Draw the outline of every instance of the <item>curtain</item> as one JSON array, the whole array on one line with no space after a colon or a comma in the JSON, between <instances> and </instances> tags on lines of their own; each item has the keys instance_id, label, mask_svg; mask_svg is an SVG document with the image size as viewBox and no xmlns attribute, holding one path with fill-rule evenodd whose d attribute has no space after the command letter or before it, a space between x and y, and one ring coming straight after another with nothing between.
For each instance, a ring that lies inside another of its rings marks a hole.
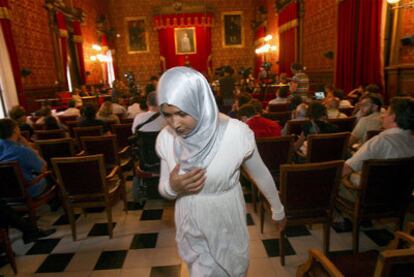
<instances>
[{"instance_id":1,"label":"curtain","mask_svg":"<svg viewBox=\"0 0 414 277\"><path fill-rule=\"evenodd\" d=\"M1 59L0 68L0 83L3 90L2 93L2 97L6 110L5 112L9 110L14 106L19 104L16 88L14 80L12 67L8 52L6 43L3 34L2 28L0 28L0 61Z\"/></svg>"},{"instance_id":2,"label":"curtain","mask_svg":"<svg viewBox=\"0 0 414 277\"><path fill-rule=\"evenodd\" d=\"M285 72L291 75L290 65L295 62L296 58L296 54L297 46L296 37L298 22L298 2L294 1L283 8L279 13L278 21L280 37L279 39L280 43L280 55L279 64L281 73Z\"/></svg>"},{"instance_id":3,"label":"curtain","mask_svg":"<svg viewBox=\"0 0 414 277\"><path fill-rule=\"evenodd\" d=\"M0 60L2 65L1 66L8 72L2 72L5 74L9 74L11 71L12 75L8 77L7 80L14 80L14 86L8 85L2 88L11 96L9 104L12 105L18 104L15 100L15 96L17 93L17 97L21 106L27 108L27 105L25 97L23 93L23 87L20 75L20 68L18 60L17 53L12 33L11 24L11 14L8 2L8 0L0 0L0 21L5 48L1 49L7 49L8 55L3 54ZM7 63L11 65L7 67Z\"/></svg>"},{"instance_id":4,"label":"curtain","mask_svg":"<svg viewBox=\"0 0 414 277\"><path fill-rule=\"evenodd\" d=\"M158 32L160 55L165 58L166 69L176 66L180 66L187 65L201 72L207 76L208 74L208 61L211 54L211 28L213 16L211 14L197 13L192 14L179 14L154 16L155 27ZM195 53L177 53L179 38L177 31L181 28L194 28L194 34L191 34L195 48Z\"/></svg>"},{"instance_id":5,"label":"curtain","mask_svg":"<svg viewBox=\"0 0 414 277\"><path fill-rule=\"evenodd\" d=\"M76 20L77 21L73 21L73 28L74 40L77 54L77 58L79 67L80 78L81 84L85 84L85 66L83 48L83 38L82 36L80 22Z\"/></svg>"},{"instance_id":6,"label":"curtain","mask_svg":"<svg viewBox=\"0 0 414 277\"><path fill-rule=\"evenodd\" d=\"M383 88L381 53L381 26L382 8L383 4L381 0L373 0L369 1L359 0L344 0L338 3L338 23L336 61L335 79L335 83L338 88L342 88L346 93L359 86L374 83Z\"/></svg>"},{"instance_id":7,"label":"curtain","mask_svg":"<svg viewBox=\"0 0 414 277\"><path fill-rule=\"evenodd\" d=\"M67 26L64 14L57 10L56 15L57 25L59 30L60 44L60 50L63 68L65 74L63 75L66 76L67 74L66 75L68 60L68 54L67 43L68 35ZM67 81L67 76L66 78L66 83Z\"/></svg>"}]
</instances>

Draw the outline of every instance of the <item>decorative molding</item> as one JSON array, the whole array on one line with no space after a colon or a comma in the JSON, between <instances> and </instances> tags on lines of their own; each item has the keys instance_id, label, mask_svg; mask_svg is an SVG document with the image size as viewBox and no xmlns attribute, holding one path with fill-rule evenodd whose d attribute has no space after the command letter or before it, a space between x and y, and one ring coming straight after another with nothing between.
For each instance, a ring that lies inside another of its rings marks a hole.
<instances>
[{"instance_id":1,"label":"decorative molding","mask_svg":"<svg viewBox=\"0 0 414 277\"><path fill-rule=\"evenodd\" d=\"M298 26L298 19L293 19L295 20L292 20L284 24L279 27L279 32L280 34L292 28L294 28Z\"/></svg>"},{"instance_id":2,"label":"decorative molding","mask_svg":"<svg viewBox=\"0 0 414 277\"><path fill-rule=\"evenodd\" d=\"M5 7L0 7L0 19L6 19L11 20L11 13L9 8Z\"/></svg>"},{"instance_id":3,"label":"decorative molding","mask_svg":"<svg viewBox=\"0 0 414 277\"><path fill-rule=\"evenodd\" d=\"M214 12L214 9L208 5L187 3L178 2L174 2L171 6L160 6L153 8L153 15L177 14L188 13L210 13ZM179 6L178 3L182 3Z\"/></svg>"}]
</instances>

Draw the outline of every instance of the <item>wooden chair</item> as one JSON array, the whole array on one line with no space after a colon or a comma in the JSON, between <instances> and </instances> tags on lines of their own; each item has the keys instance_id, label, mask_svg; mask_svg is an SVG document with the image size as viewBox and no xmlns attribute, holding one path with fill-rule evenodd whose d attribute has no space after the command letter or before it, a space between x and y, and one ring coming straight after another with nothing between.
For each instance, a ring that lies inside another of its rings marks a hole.
<instances>
[{"instance_id":1,"label":"wooden chair","mask_svg":"<svg viewBox=\"0 0 414 277\"><path fill-rule=\"evenodd\" d=\"M364 162L362 169L360 185L356 186L347 179L343 179L343 185L348 189L355 194L356 200L355 202L338 195L336 205L343 215L350 218L353 224L352 234L353 240L353 249L354 253L358 253L359 237L359 226L361 221L384 218L395 218L397 229L400 229L404 219L405 214L414 186L414 157L409 158L368 160Z\"/></svg>"},{"instance_id":2,"label":"wooden chair","mask_svg":"<svg viewBox=\"0 0 414 277\"><path fill-rule=\"evenodd\" d=\"M116 136L118 143L119 148L122 149L129 146L128 139L131 135L132 137L132 124L126 123L122 124L113 124L112 127L111 125L113 134Z\"/></svg>"},{"instance_id":3,"label":"wooden chair","mask_svg":"<svg viewBox=\"0 0 414 277\"><path fill-rule=\"evenodd\" d=\"M113 234L112 212L112 208L121 195L124 204L125 212L127 212L127 203L125 187L121 180L118 178L119 166L114 167L112 171L107 175L105 170L104 157L102 154L96 155L78 157L58 158L52 158L52 162L53 168L57 175L58 183L63 195L63 202L71 227L73 240L76 240L76 226L74 216L74 208L105 207L108 221L107 225L109 237L112 238Z\"/></svg>"},{"instance_id":4,"label":"wooden chair","mask_svg":"<svg viewBox=\"0 0 414 277\"><path fill-rule=\"evenodd\" d=\"M13 270L14 274L17 274L18 273L15 258L12 247L12 244L9 237L7 228L1 228L0 226L0 244L4 244L5 248L5 253L6 251L7 258Z\"/></svg>"},{"instance_id":5,"label":"wooden chair","mask_svg":"<svg viewBox=\"0 0 414 277\"><path fill-rule=\"evenodd\" d=\"M60 115L62 116L58 116L59 120L62 124L66 125L66 122L71 121L76 121L80 118L79 117L75 115L71 116L66 116Z\"/></svg>"},{"instance_id":6,"label":"wooden chair","mask_svg":"<svg viewBox=\"0 0 414 277\"><path fill-rule=\"evenodd\" d=\"M74 130L72 130L76 127L78 127L80 121L76 120L74 121L66 121L65 125L68 127L69 133L72 138L75 138Z\"/></svg>"},{"instance_id":7,"label":"wooden chair","mask_svg":"<svg viewBox=\"0 0 414 277\"><path fill-rule=\"evenodd\" d=\"M262 159L266 166L269 170L273 177L277 184L279 180L279 175L280 165L283 164L291 163L293 154L294 136L283 136L281 137L259 138L256 141L259 153ZM255 212L258 193L258 190L251 178L246 171L243 170L242 173L252 185L252 202Z\"/></svg>"},{"instance_id":8,"label":"wooden chair","mask_svg":"<svg viewBox=\"0 0 414 277\"><path fill-rule=\"evenodd\" d=\"M287 126L287 134L289 135L293 135L291 134L298 136L302 133L303 127L306 124L311 122L308 120L289 120L286 122Z\"/></svg>"},{"instance_id":9,"label":"wooden chair","mask_svg":"<svg viewBox=\"0 0 414 277\"><path fill-rule=\"evenodd\" d=\"M310 163L315 162L320 162L345 159L348 149L350 134L349 132L344 132L342 133L320 134L316 134L308 135L307 140L308 146L306 158L306 162Z\"/></svg>"},{"instance_id":10,"label":"wooden chair","mask_svg":"<svg viewBox=\"0 0 414 277\"><path fill-rule=\"evenodd\" d=\"M53 130L35 130L34 133L36 139L39 140L55 139L64 138L66 137L66 131L62 129L57 129Z\"/></svg>"},{"instance_id":11,"label":"wooden chair","mask_svg":"<svg viewBox=\"0 0 414 277\"><path fill-rule=\"evenodd\" d=\"M287 111L288 112L273 112L263 113L262 116L269 119L276 121L278 121L282 128L286 122L291 119L291 112Z\"/></svg>"},{"instance_id":12,"label":"wooden chair","mask_svg":"<svg viewBox=\"0 0 414 277\"><path fill-rule=\"evenodd\" d=\"M103 134L103 130L102 126L91 126L89 127L74 127L73 129L74 135L77 145L81 146L81 142L80 138L83 136L102 136Z\"/></svg>"},{"instance_id":13,"label":"wooden chair","mask_svg":"<svg viewBox=\"0 0 414 277\"><path fill-rule=\"evenodd\" d=\"M36 209L52 200L56 195L56 185L51 185L41 194L35 198L32 198L28 192L29 187L52 175L50 171L43 172L34 179L29 182L25 181L20 167L17 161L11 161L9 162L0 162L0 178L1 182L0 191L0 198L4 199L11 206L18 211L24 212L28 213L31 223L35 226L37 226L36 221Z\"/></svg>"},{"instance_id":14,"label":"wooden chair","mask_svg":"<svg viewBox=\"0 0 414 277\"><path fill-rule=\"evenodd\" d=\"M308 277L312 276L331 277L354 277L361 276L368 277L372 276L376 277L397 276L411 276L414 271L414 237L402 232L398 231L395 234L395 239L389 244L388 248L380 253L374 250L369 251L352 255L332 257L330 259L317 249L310 249L308 260L303 264L299 266L296 273L296 277ZM410 248L401 249L401 246L407 244Z\"/></svg>"},{"instance_id":15,"label":"wooden chair","mask_svg":"<svg viewBox=\"0 0 414 277\"><path fill-rule=\"evenodd\" d=\"M76 155L74 141L72 138L59 138L61 139L39 140L35 141L35 145L39 152L39 153L48 164L48 168L52 168L51 158L58 157L71 157Z\"/></svg>"},{"instance_id":16,"label":"wooden chair","mask_svg":"<svg viewBox=\"0 0 414 277\"><path fill-rule=\"evenodd\" d=\"M345 118L338 118L328 119L328 122L337 126L338 128L338 132L352 132L356 122L356 117L349 117Z\"/></svg>"},{"instance_id":17,"label":"wooden chair","mask_svg":"<svg viewBox=\"0 0 414 277\"><path fill-rule=\"evenodd\" d=\"M332 219L332 214L335 207L335 200L341 177L343 161L331 161L322 163L281 165L280 168L280 194L281 200L284 206L287 220L287 226L293 226L319 223L323 224L323 249L326 254L329 250L330 227ZM285 231L281 231L280 236L279 250L281 264L285 265ZM261 230L263 230L265 205L269 207L268 201L261 201Z\"/></svg>"},{"instance_id":18,"label":"wooden chair","mask_svg":"<svg viewBox=\"0 0 414 277\"><path fill-rule=\"evenodd\" d=\"M268 107L268 111L271 112L284 112L288 111L289 103L285 103L287 104L269 104Z\"/></svg>"},{"instance_id":19,"label":"wooden chair","mask_svg":"<svg viewBox=\"0 0 414 277\"><path fill-rule=\"evenodd\" d=\"M345 108L339 108L339 110L340 112L345 114L345 115L349 116L349 117L353 115L354 107L349 107Z\"/></svg>"}]
</instances>

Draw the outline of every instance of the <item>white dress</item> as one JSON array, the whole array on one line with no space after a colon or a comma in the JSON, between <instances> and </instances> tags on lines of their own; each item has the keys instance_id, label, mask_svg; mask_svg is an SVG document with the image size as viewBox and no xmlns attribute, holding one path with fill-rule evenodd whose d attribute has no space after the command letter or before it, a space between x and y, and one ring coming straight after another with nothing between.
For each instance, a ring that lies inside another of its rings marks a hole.
<instances>
[{"instance_id":1,"label":"white dress","mask_svg":"<svg viewBox=\"0 0 414 277\"><path fill-rule=\"evenodd\" d=\"M207 169L206 174L207 178L203 189L198 193L178 197L175 206L176 239L180 256L189 265L191 276L245 276L248 265L248 233L246 223L246 217L245 204L239 179L241 165L246 161L244 166L249 173L258 183L259 187L270 201L273 212L273 218L279 220L284 217L283 207L280 202L273 180L257 152L253 132L243 123L237 120L229 119L219 150ZM159 190L164 197L172 199L176 197L169 184L169 174L176 165L173 147L175 133L168 127L162 130L157 141L157 151L161 158L161 173Z\"/></svg>"}]
</instances>

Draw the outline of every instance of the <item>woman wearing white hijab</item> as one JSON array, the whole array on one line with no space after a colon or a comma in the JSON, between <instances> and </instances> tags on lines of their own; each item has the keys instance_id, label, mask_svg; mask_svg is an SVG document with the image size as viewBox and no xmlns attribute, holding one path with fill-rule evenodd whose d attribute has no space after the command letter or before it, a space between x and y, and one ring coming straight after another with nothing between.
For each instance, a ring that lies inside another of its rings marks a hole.
<instances>
[{"instance_id":1,"label":"woman wearing white hijab","mask_svg":"<svg viewBox=\"0 0 414 277\"><path fill-rule=\"evenodd\" d=\"M261 159L256 146L253 132L243 123L219 113L210 86L202 74L188 67L175 67L165 72L158 83L158 104L168 124L159 134L156 147L161 160L161 174L159 186L160 194L169 199L177 199L175 207L176 237L180 256L188 265L192 276L245 276L248 268L248 236L244 198L239 180L241 165L245 168L255 181L272 206L272 217L282 229L285 224L285 214L272 177Z\"/></svg>"}]
</instances>

